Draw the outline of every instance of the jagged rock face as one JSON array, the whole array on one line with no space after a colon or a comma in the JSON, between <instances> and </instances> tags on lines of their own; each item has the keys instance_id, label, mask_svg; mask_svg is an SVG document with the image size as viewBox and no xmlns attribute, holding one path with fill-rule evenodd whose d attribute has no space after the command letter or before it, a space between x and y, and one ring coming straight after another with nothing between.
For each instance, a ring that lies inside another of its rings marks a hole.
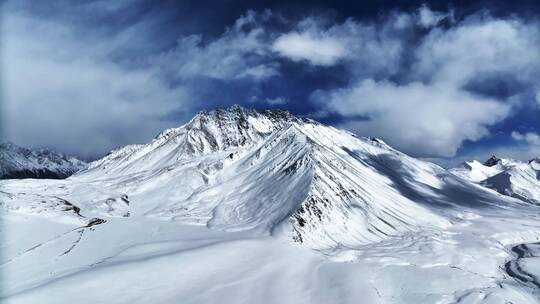
<instances>
[{"instance_id":1,"label":"jagged rock face","mask_svg":"<svg viewBox=\"0 0 540 304\"><path fill-rule=\"evenodd\" d=\"M0 146L0 179L7 179L32 178L39 178L58 179L65 178L86 167L86 163L75 158L66 156L60 153L45 149L37 150L31 150L23 148L11 143L2 143Z\"/></svg>"},{"instance_id":2,"label":"jagged rock face","mask_svg":"<svg viewBox=\"0 0 540 304\"><path fill-rule=\"evenodd\" d=\"M485 166L491 167L495 166L501 162L501 159L493 155L492 157L491 157L487 160L484 163Z\"/></svg>"},{"instance_id":3,"label":"jagged rock face","mask_svg":"<svg viewBox=\"0 0 540 304\"><path fill-rule=\"evenodd\" d=\"M258 111L235 107L200 113L183 126L165 131L148 144L130 146L114 151L106 157L91 164L89 169L72 178L79 181L96 183L102 180L112 192L129 194L131 204L116 211L90 206L99 216L120 215L129 212L131 216L140 215L201 225L220 230L250 230L279 235L312 248L326 249L338 246L355 246L410 232L426 226L434 229L449 225L449 221L438 213L438 208L446 210L453 208L452 204L490 204L497 200L494 193L478 191L438 166L411 158L391 148L381 140L373 138L359 138L351 133L326 126L311 120L298 118L285 111ZM464 197L456 197L462 187L469 189Z\"/></svg>"},{"instance_id":4,"label":"jagged rock face","mask_svg":"<svg viewBox=\"0 0 540 304\"><path fill-rule=\"evenodd\" d=\"M275 111L246 109L238 106L234 106L228 109L217 109L209 112L205 111L199 112L193 119L183 126L166 130L160 134L151 143L140 145L132 145L113 151L102 159L90 164L89 169L99 168L97 175L103 175L104 168L109 174L123 175L140 171L149 170L159 167L173 166L179 162L204 155L232 150L239 148L252 146L262 141L275 131L283 129L293 123L316 123L310 120L297 118L288 112L280 110ZM140 165L144 161L145 165Z\"/></svg>"}]
</instances>

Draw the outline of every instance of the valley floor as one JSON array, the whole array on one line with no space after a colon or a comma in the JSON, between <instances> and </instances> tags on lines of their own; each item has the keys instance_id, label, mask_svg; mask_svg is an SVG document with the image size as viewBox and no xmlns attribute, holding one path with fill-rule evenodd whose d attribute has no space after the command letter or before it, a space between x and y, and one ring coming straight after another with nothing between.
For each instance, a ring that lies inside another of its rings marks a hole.
<instances>
[{"instance_id":1,"label":"valley floor","mask_svg":"<svg viewBox=\"0 0 540 304\"><path fill-rule=\"evenodd\" d=\"M420 231L388 239L378 243L351 248L342 247L323 252L311 250L282 237L262 235L252 232L223 232L200 226L149 218L135 214L129 217L107 217L105 223L90 226L72 219L32 212L19 208L7 208L5 204L2 216L2 255L0 264L2 303L500 303L540 303L538 245L533 244L516 250L516 244L540 242L540 225L535 208L525 206L479 213L467 209L449 229L433 231Z\"/></svg>"}]
</instances>

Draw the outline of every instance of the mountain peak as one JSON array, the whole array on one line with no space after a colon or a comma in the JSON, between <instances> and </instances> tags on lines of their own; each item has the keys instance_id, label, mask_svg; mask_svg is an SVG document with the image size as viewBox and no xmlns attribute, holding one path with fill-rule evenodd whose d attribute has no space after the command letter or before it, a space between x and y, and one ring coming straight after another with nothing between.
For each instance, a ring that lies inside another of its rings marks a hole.
<instances>
[{"instance_id":1,"label":"mountain peak","mask_svg":"<svg viewBox=\"0 0 540 304\"><path fill-rule=\"evenodd\" d=\"M244 142L248 142L294 123L306 123L310 120L298 118L287 111L278 109L276 110L270 110L248 109L238 105L234 105L228 108L219 108L209 111L201 111L187 124L179 128L192 133L198 133L202 132L205 136L209 135L214 138L217 143L223 142L228 147L230 143L234 146L243 145Z\"/></svg>"},{"instance_id":2,"label":"mountain peak","mask_svg":"<svg viewBox=\"0 0 540 304\"><path fill-rule=\"evenodd\" d=\"M205 155L221 151L226 151L256 145L276 131L285 129L292 125L321 125L315 121L307 118L299 118L287 111L279 109L271 110L248 109L238 105L234 105L227 108L217 108L210 111L200 111L187 123L179 127L167 129L154 138L150 143L139 145L130 145L113 151L105 157L90 164L89 169L93 168L112 161L120 167L127 163L127 159L137 160L139 157L152 158L156 155L156 163L148 161L143 169L150 169L158 163L163 166L198 155ZM168 155L162 161L157 159L164 155ZM148 153L159 151L159 153Z\"/></svg>"},{"instance_id":3,"label":"mountain peak","mask_svg":"<svg viewBox=\"0 0 540 304\"><path fill-rule=\"evenodd\" d=\"M284 122L315 122L309 119L297 117L286 110L280 109L264 109L246 108L241 106L237 104L231 106L226 108L216 108L210 111L205 110L198 112L195 118L198 117L213 117L221 119L230 120L238 120L242 121L248 117L252 117L259 118L264 117L269 119L275 122L279 121Z\"/></svg>"},{"instance_id":4,"label":"mountain peak","mask_svg":"<svg viewBox=\"0 0 540 304\"><path fill-rule=\"evenodd\" d=\"M490 167L492 167L500 163L501 161L501 159L494 155L492 155L489 159L484 162L484 165Z\"/></svg>"},{"instance_id":5,"label":"mountain peak","mask_svg":"<svg viewBox=\"0 0 540 304\"><path fill-rule=\"evenodd\" d=\"M530 160L529 161L528 163L531 164L533 163L540 164L540 157L536 157Z\"/></svg>"},{"instance_id":6,"label":"mountain peak","mask_svg":"<svg viewBox=\"0 0 540 304\"><path fill-rule=\"evenodd\" d=\"M156 139L166 139L184 134L185 132L198 133L201 131L206 135L210 135L219 141L220 138L230 139L235 142L234 146L241 145L245 140L250 141L255 137L270 133L294 123L299 124L317 124L319 123L311 119L298 117L285 110L279 109L259 109L245 108L236 104L226 108L216 108L210 111L204 110L199 112L187 123L179 127L168 129L159 134ZM235 136L235 139L230 138ZM225 141L230 142L230 140Z\"/></svg>"}]
</instances>

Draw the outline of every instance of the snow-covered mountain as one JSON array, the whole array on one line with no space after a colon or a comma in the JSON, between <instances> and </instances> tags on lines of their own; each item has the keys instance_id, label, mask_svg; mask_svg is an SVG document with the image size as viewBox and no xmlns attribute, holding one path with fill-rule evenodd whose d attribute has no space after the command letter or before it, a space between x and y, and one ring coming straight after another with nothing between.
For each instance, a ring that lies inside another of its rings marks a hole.
<instances>
[{"instance_id":1,"label":"snow-covered mountain","mask_svg":"<svg viewBox=\"0 0 540 304\"><path fill-rule=\"evenodd\" d=\"M496 191L502 194L517 198L530 203L540 204L540 160L536 158L525 163L510 159L503 159L493 156L482 164L476 160L464 163L460 166L450 170L454 174L480 184Z\"/></svg>"},{"instance_id":2,"label":"snow-covered mountain","mask_svg":"<svg viewBox=\"0 0 540 304\"><path fill-rule=\"evenodd\" d=\"M128 146L114 151L102 159L91 163L88 169L76 175L73 179L86 182L105 181L114 183L114 188L141 202L138 208L130 208L130 213L205 225L212 228L224 230L256 230L262 233L283 234L293 240L318 249L329 249L338 246L356 246L425 227L446 227L450 219L441 215L434 203L445 209L462 204L451 192L455 187L468 189L467 199L479 204L492 204L494 194L477 190L473 185L463 182L436 165L414 159L393 149L380 140L373 138L359 138L349 132L322 125L312 120L298 118L285 111L260 111L234 107L200 113L183 126L165 131L148 144Z\"/></svg>"},{"instance_id":3,"label":"snow-covered mountain","mask_svg":"<svg viewBox=\"0 0 540 304\"><path fill-rule=\"evenodd\" d=\"M86 163L73 157L69 157L60 153L46 149L32 150L20 147L12 143L0 143L0 179L37 178L65 178L86 167Z\"/></svg>"},{"instance_id":4,"label":"snow-covered mountain","mask_svg":"<svg viewBox=\"0 0 540 304\"><path fill-rule=\"evenodd\" d=\"M469 180L476 183L480 182L488 178L521 164L520 162L515 160L509 159L501 159L494 155L487 160L483 163L476 160L474 160L460 164L458 167L450 169L449 171L458 176Z\"/></svg>"},{"instance_id":5,"label":"snow-covered mountain","mask_svg":"<svg viewBox=\"0 0 540 304\"><path fill-rule=\"evenodd\" d=\"M0 299L7 303L53 302L58 303L149 303L359 303L537 303L536 279L529 277L525 283L520 281L526 268L520 267L524 255L513 256L513 245L540 241L540 224L537 206L499 193L468 179L485 180L513 168L511 163L474 164L452 173L434 164L409 157L376 138L365 138L282 111L256 110L234 107L201 112L185 125L165 131L147 144L127 146L116 150L65 180L0 180L0 217L8 232L0 262L4 290Z\"/></svg>"}]
</instances>

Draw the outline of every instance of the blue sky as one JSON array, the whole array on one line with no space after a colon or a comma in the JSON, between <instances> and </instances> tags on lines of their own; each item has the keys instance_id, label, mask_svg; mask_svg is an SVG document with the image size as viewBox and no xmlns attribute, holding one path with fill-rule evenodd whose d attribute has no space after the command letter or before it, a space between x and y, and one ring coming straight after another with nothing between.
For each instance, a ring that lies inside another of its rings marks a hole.
<instances>
[{"instance_id":1,"label":"blue sky","mask_svg":"<svg viewBox=\"0 0 540 304\"><path fill-rule=\"evenodd\" d=\"M49 147L88 159L97 158L117 146L148 141L163 129L182 124L200 110L237 104L259 108L280 108L367 136L379 137L398 149L414 156L428 158L445 165L472 158L483 159L492 154L525 160L540 155L540 15L540 4L530 1L365 1L358 5L340 1L290 2L217 1L211 4L199 1L51 1L35 3L24 1L5 1L2 10L2 127L4 139L28 147Z\"/></svg>"}]
</instances>

